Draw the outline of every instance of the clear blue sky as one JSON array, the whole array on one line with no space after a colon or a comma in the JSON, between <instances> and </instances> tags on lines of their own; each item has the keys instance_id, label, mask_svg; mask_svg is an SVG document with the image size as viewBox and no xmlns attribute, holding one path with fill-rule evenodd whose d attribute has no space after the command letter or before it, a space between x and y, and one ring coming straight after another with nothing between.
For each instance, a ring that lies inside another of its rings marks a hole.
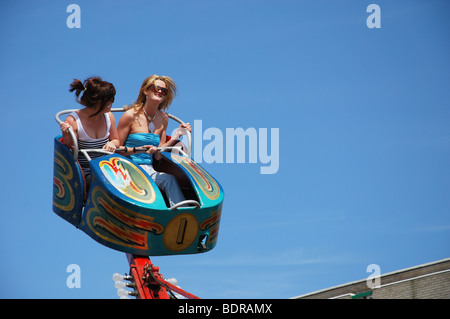
<instances>
[{"instance_id":1,"label":"clear blue sky","mask_svg":"<svg viewBox=\"0 0 450 319\"><path fill-rule=\"evenodd\" d=\"M279 128L279 169L276 174L260 175L260 163L224 163L203 163L203 167L219 180L226 192L218 243L213 251L200 255L151 258L166 278L176 277L182 288L203 298L288 298L367 277L366 266L377 263L384 273L450 257L450 241L450 86L450 4L447 0L293 1L238 0L204 1L80 1L5 1L0 4L0 91L3 113L0 129L2 174L0 240L1 298L117 298L111 277L114 272L129 272L125 254L101 246L52 212L53 139L60 131L53 114L63 109L79 108L68 88L72 79L98 75L114 84L117 90L115 108L134 102L144 78L152 74L168 75L175 79L180 92L169 111L187 121L202 120L203 130L216 127L225 134L226 128ZM373 2L381 7L381 29L368 29L366 8ZM81 7L81 28L68 29L66 8L73 2ZM81 288L68 289L66 267L77 263L81 269ZM203 148L212 141L203 140Z\"/></svg>"}]
</instances>

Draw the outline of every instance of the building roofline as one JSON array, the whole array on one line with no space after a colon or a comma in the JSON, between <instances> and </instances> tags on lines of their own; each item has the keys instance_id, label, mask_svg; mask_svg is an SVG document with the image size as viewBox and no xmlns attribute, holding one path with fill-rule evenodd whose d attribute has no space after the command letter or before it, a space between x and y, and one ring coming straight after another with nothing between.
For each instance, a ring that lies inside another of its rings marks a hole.
<instances>
[{"instance_id":1,"label":"building roofline","mask_svg":"<svg viewBox=\"0 0 450 319\"><path fill-rule=\"evenodd\" d=\"M297 296L289 298L292 299L297 299L304 298L310 296L337 289L352 285L358 284L367 281L367 278L363 278L365 279L362 279L331 287L304 294ZM442 263L449 262L450 258L447 258L440 260L423 264L391 272L383 274L382 273L379 278L389 276L409 271L431 266Z\"/></svg>"}]
</instances>

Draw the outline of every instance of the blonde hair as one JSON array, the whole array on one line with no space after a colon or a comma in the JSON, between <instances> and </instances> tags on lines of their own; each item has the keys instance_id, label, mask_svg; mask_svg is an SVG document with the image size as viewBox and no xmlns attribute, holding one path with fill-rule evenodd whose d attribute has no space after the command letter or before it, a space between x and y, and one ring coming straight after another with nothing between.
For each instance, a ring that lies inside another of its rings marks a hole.
<instances>
[{"instance_id":1,"label":"blonde hair","mask_svg":"<svg viewBox=\"0 0 450 319\"><path fill-rule=\"evenodd\" d=\"M165 83L168 93L164 99L158 107L158 110L167 110L172 102L177 93L177 89L175 83L173 79L167 76L151 75L144 80L141 86L137 100L132 104L127 109L134 108L136 113L141 112L146 101L146 97L145 93L149 88L152 85L158 80L162 81Z\"/></svg>"}]
</instances>

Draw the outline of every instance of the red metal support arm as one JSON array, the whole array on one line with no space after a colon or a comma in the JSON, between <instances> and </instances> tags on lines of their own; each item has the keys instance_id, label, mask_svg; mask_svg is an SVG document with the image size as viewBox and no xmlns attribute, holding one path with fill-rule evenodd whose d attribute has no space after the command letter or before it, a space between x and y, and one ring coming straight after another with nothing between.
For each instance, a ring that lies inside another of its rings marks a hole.
<instances>
[{"instance_id":1,"label":"red metal support arm","mask_svg":"<svg viewBox=\"0 0 450 319\"><path fill-rule=\"evenodd\" d=\"M153 265L148 256L139 256L127 254L127 258L130 266L130 273L133 277L136 286L136 290L138 294L137 298L142 299L171 299L168 292L171 291L181 295L189 299L201 299L198 297L189 293L178 287L166 281L159 272L159 268Z\"/></svg>"}]
</instances>

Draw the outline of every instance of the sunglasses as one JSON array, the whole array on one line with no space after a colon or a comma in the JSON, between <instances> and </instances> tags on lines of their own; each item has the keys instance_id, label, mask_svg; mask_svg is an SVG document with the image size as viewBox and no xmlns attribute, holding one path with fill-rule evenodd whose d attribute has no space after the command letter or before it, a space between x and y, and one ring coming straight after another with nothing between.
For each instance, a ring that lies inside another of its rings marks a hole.
<instances>
[{"instance_id":1,"label":"sunglasses","mask_svg":"<svg viewBox=\"0 0 450 319\"><path fill-rule=\"evenodd\" d=\"M166 96L168 93L168 89L158 86L154 84L153 83L150 87L150 90L155 93L159 93L163 95L164 96Z\"/></svg>"}]
</instances>

